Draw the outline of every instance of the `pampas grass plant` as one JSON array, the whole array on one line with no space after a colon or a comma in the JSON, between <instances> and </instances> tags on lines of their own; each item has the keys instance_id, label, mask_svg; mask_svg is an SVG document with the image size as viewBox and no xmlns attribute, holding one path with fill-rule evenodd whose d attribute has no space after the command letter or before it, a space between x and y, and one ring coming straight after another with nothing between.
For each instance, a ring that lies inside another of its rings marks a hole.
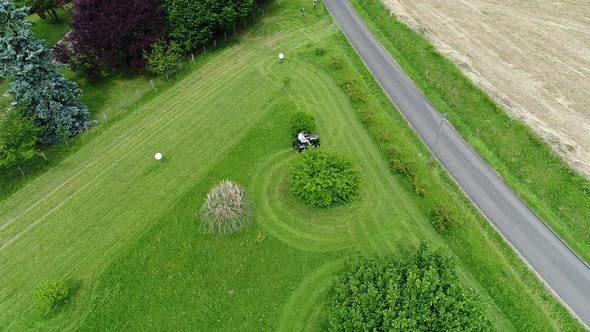
<instances>
[{"instance_id":1,"label":"pampas grass plant","mask_svg":"<svg viewBox=\"0 0 590 332\"><path fill-rule=\"evenodd\" d=\"M254 215L252 206L247 198L243 189L229 180L225 180L211 190L207 195L205 202L200 211L201 221L209 233L225 235L230 234L243 229L250 223Z\"/></svg>"}]
</instances>

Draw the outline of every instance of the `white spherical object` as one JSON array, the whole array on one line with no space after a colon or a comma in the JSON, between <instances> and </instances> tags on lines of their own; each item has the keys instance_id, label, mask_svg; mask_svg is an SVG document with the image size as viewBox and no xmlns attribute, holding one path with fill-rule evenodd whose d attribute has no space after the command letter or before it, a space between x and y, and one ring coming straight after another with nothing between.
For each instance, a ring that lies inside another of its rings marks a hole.
<instances>
[{"instance_id":1,"label":"white spherical object","mask_svg":"<svg viewBox=\"0 0 590 332\"><path fill-rule=\"evenodd\" d=\"M282 59L284 58L284 54L282 53L279 54L279 59L283 60Z\"/></svg>"},{"instance_id":2,"label":"white spherical object","mask_svg":"<svg viewBox=\"0 0 590 332\"><path fill-rule=\"evenodd\" d=\"M162 154L160 153L156 153L155 155L155 159L157 160L161 160L162 158Z\"/></svg>"}]
</instances>

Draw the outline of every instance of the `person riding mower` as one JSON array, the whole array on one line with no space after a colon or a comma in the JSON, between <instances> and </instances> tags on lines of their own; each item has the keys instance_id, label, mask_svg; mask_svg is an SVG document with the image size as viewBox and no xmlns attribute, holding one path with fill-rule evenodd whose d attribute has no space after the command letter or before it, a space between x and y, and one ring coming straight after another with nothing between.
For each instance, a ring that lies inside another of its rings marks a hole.
<instances>
[{"instance_id":1,"label":"person riding mower","mask_svg":"<svg viewBox=\"0 0 590 332\"><path fill-rule=\"evenodd\" d=\"M293 141L292 147L300 153L305 149L306 149L310 146L313 146L317 148L320 147L320 137L315 134L307 134L303 131L301 131L298 135L297 139Z\"/></svg>"}]
</instances>

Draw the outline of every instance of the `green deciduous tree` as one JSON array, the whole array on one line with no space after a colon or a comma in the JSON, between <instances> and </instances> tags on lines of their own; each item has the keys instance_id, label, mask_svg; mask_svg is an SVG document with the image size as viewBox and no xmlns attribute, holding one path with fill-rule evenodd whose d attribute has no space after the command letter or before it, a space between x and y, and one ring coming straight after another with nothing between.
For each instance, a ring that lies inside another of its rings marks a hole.
<instances>
[{"instance_id":1,"label":"green deciduous tree","mask_svg":"<svg viewBox=\"0 0 590 332\"><path fill-rule=\"evenodd\" d=\"M43 41L34 40L29 28L31 23L24 20L27 14L26 9L22 8L17 9L12 3L5 0L0 0L0 31L4 32L0 36L0 77L12 77L9 92L23 109L25 115L34 117L36 126L42 128L40 140L43 145L55 144L62 140L57 132L59 126L66 127L69 136L74 136L84 131L96 122L89 119L90 115L86 106L76 101L81 97L81 91L74 82L67 80L58 70L59 66L52 61L52 52L45 48Z\"/></svg>"},{"instance_id":2,"label":"green deciduous tree","mask_svg":"<svg viewBox=\"0 0 590 332\"><path fill-rule=\"evenodd\" d=\"M296 137L300 131L304 131L309 134L315 130L315 119L311 113L303 111L299 111L291 114L290 119L290 132L291 136ZM287 84L284 85L287 86Z\"/></svg>"},{"instance_id":3,"label":"green deciduous tree","mask_svg":"<svg viewBox=\"0 0 590 332\"><path fill-rule=\"evenodd\" d=\"M339 276L329 303L328 310L330 330L335 331L483 331L491 330L491 325L481 309L481 305L473 293L462 286L455 272L454 263L450 258L431 246L422 244L416 254L404 260L388 259L360 259L348 263L345 271Z\"/></svg>"},{"instance_id":4,"label":"green deciduous tree","mask_svg":"<svg viewBox=\"0 0 590 332\"><path fill-rule=\"evenodd\" d=\"M173 41L168 43L163 39L159 39L156 43L152 44L150 53L144 51L144 57L147 61L146 69L155 74L162 74L177 66L181 58L181 50L177 43Z\"/></svg>"},{"instance_id":5,"label":"green deciduous tree","mask_svg":"<svg viewBox=\"0 0 590 332\"><path fill-rule=\"evenodd\" d=\"M149 50L150 46L165 34L164 11L159 0L77 0L74 5L74 15L71 32L61 45L56 48L56 57L59 61L66 62L75 68L84 70L92 78L99 78L104 70L110 71L125 65L136 70L141 70L145 68L146 62L143 56L145 50Z\"/></svg>"},{"instance_id":6,"label":"green deciduous tree","mask_svg":"<svg viewBox=\"0 0 590 332\"><path fill-rule=\"evenodd\" d=\"M358 194L360 183L360 173L353 165L349 159L336 153L330 152L325 150L313 149L301 154L292 160L289 165L289 174L290 190L293 194L302 199L309 205L315 207L327 207L333 204L351 202Z\"/></svg>"},{"instance_id":7,"label":"green deciduous tree","mask_svg":"<svg viewBox=\"0 0 590 332\"><path fill-rule=\"evenodd\" d=\"M17 166L23 175L25 175L19 165L25 161L40 153L37 147L38 135L39 129L33 123L33 119L25 116L18 110L11 110L9 111L0 111L0 168L7 168Z\"/></svg>"},{"instance_id":8,"label":"green deciduous tree","mask_svg":"<svg viewBox=\"0 0 590 332\"><path fill-rule=\"evenodd\" d=\"M168 32L171 39L177 42L184 51L188 51L206 43L217 33L230 30L235 22L247 16L254 8L254 0L203 0L199 1L189 0L163 0L163 5L166 10L166 17Z\"/></svg>"},{"instance_id":9,"label":"green deciduous tree","mask_svg":"<svg viewBox=\"0 0 590 332\"><path fill-rule=\"evenodd\" d=\"M49 310L63 303L67 298L69 294L69 291L66 285L63 281L54 281L48 280L38 285L36 290L33 295L33 299L39 308L45 310Z\"/></svg>"}]
</instances>

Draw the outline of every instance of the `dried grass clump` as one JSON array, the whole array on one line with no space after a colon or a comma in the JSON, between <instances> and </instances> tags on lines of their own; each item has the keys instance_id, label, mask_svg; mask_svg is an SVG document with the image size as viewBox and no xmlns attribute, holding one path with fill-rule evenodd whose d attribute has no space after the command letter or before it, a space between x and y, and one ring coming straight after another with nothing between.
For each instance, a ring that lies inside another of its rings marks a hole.
<instances>
[{"instance_id":1,"label":"dried grass clump","mask_svg":"<svg viewBox=\"0 0 590 332\"><path fill-rule=\"evenodd\" d=\"M200 212L202 222L209 233L218 234L230 234L245 228L251 221L254 215L252 206L248 200L243 189L229 180L225 180L211 190L208 194L204 204Z\"/></svg>"}]
</instances>

